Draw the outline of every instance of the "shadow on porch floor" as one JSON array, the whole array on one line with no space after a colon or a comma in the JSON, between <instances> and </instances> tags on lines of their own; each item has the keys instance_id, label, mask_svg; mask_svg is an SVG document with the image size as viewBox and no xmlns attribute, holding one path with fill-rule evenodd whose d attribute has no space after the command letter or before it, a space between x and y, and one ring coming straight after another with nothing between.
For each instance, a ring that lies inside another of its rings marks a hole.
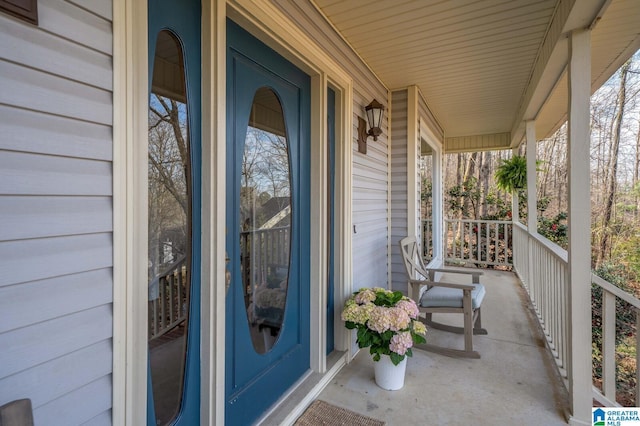
<instances>
[{"instance_id":1,"label":"shadow on porch floor","mask_svg":"<svg viewBox=\"0 0 640 426\"><path fill-rule=\"evenodd\" d=\"M486 336L474 336L474 345L481 355L482 359L456 359L414 349L414 355L408 362L404 389L397 391L385 391L374 384L372 362L367 351L361 351L351 363L344 367L317 398L384 421L389 425L471 425L507 424L532 425L566 425L565 416L567 397L554 368L554 362L545 347L543 336L526 300L525 294L514 273L488 270L482 278L487 287L487 295L483 305L483 325L490 333ZM462 336L429 329L427 339L432 343L462 347ZM438 316L444 323L451 319Z\"/></svg>"}]
</instances>

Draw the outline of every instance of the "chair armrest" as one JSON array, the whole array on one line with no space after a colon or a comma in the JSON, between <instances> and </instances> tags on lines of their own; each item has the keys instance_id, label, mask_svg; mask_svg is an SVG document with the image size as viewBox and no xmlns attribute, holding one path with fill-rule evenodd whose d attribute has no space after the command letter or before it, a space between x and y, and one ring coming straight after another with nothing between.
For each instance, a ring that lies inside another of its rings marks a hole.
<instances>
[{"instance_id":1,"label":"chair armrest","mask_svg":"<svg viewBox=\"0 0 640 426\"><path fill-rule=\"evenodd\" d=\"M415 285L419 285L417 286L424 285L434 287L445 287L458 289L465 290L474 290L474 285L443 282L416 280L409 280L410 285L414 286Z\"/></svg>"},{"instance_id":2,"label":"chair armrest","mask_svg":"<svg viewBox=\"0 0 640 426\"><path fill-rule=\"evenodd\" d=\"M472 276L472 283L479 283L479 277L484 274L482 271L470 271L465 269L457 268L429 268L428 271L457 274L470 275Z\"/></svg>"}]
</instances>

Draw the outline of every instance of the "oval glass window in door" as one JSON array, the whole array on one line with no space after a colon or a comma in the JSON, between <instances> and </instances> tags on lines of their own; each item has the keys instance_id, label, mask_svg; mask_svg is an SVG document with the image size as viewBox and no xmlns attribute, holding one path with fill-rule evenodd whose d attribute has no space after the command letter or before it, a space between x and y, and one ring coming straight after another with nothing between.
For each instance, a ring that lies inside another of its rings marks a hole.
<instances>
[{"instance_id":1,"label":"oval glass window in door","mask_svg":"<svg viewBox=\"0 0 640 426\"><path fill-rule=\"evenodd\" d=\"M241 271L247 316L253 346L257 353L266 353L275 345L282 327L286 303L290 256L291 224L292 215L289 152L283 110L279 99L272 89L264 87L257 90L252 105L244 146L241 169L240 202L240 237Z\"/></svg>"},{"instance_id":2,"label":"oval glass window in door","mask_svg":"<svg viewBox=\"0 0 640 426\"><path fill-rule=\"evenodd\" d=\"M158 34L154 60L151 93L149 102L148 165L148 269L149 308L148 338L151 380L156 422L159 426L168 424L178 415L182 401L188 329L189 320L191 247L192 243L191 222L191 167L183 55L180 43L171 32L164 30Z\"/></svg>"}]
</instances>

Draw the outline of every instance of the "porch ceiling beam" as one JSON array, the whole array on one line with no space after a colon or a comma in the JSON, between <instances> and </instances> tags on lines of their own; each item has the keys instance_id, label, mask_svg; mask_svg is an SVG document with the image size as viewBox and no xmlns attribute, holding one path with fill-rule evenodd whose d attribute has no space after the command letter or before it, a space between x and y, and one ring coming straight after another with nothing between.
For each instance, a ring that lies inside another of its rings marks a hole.
<instances>
[{"instance_id":1,"label":"porch ceiling beam","mask_svg":"<svg viewBox=\"0 0 640 426\"><path fill-rule=\"evenodd\" d=\"M560 0L557 5L555 13L539 51L517 114L513 123L511 133L511 147L517 147L525 136L526 127L524 122L536 119L541 109L556 87L566 69L568 61L568 35L571 31L579 29L591 29L598 21L612 0ZM548 135L538 135L544 137Z\"/></svg>"}]
</instances>

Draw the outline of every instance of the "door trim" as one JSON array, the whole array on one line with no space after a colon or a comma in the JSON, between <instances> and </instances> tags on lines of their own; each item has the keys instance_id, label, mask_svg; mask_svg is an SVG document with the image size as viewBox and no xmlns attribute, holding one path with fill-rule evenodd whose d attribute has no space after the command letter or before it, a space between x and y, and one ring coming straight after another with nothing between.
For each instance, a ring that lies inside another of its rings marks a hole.
<instances>
[{"instance_id":1,"label":"door trim","mask_svg":"<svg viewBox=\"0 0 640 426\"><path fill-rule=\"evenodd\" d=\"M113 333L112 424L146 424L147 408L147 293L147 286L135 284L147 282L147 246L147 144L140 142L148 139L148 61L147 0L113 0L113 37L114 41L113 64L113 230Z\"/></svg>"},{"instance_id":2,"label":"door trim","mask_svg":"<svg viewBox=\"0 0 640 426\"><path fill-rule=\"evenodd\" d=\"M324 338L326 327L326 228L326 184L327 148L326 119L327 85L336 92L336 132L335 207L337 213L335 219L335 306L339 308L352 292L352 157L354 138L352 126L353 114L353 82L347 72L275 6L269 3L246 0L230 0L228 6L227 15L247 31L293 63L311 77L311 154L312 161L311 176L311 282L310 333L311 337L310 366L313 372L326 373L326 355ZM350 342L350 333L343 327L337 327L335 335L335 350L347 351L350 359L354 354Z\"/></svg>"},{"instance_id":3,"label":"door trim","mask_svg":"<svg viewBox=\"0 0 640 426\"><path fill-rule=\"evenodd\" d=\"M211 0L202 2L202 265L201 335L201 423L211 425L224 423L224 386L215 386L224 383L224 347L216 343L225 339L225 297L224 287L225 207L224 199L225 177L226 19L227 15L311 76L311 134L312 158L322 160L311 170L313 194L325 194L326 188L322 166L326 165L325 145L326 85L336 91L336 147L336 157L335 306L340 306L351 293L352 271L351 213L352 209L353 83L349 74L320 47L273 5L249 0ZM113 366L112 415L114 424L136 425L146 423L147 350L146 341L147 289L134 283L146 281L146 239L140 237L140 230L146 230L146 204L141 197L147 190L147 183L138 175L146 170L147 155L138 142L147 138L148 79L147 16L147 0L113 0L114 75L113 100L113 234L114 242L113 265ZM311 341L311 369L321 373L326 371L320 342L326 326L322 298L325 280L320 284L319 273L327 259L312 260L312 294L311 333L318 335ZM353 356L349 334L344 327L336 327L336 350L347 351L349 359ZM324 220L311 228L312 242L326 227ZM318 212L322 206L313 204L311 208ZM323 253L320 247L314 247L313 253Z\"/></svg>"},{"instance_id":4,"label":"door trim","mask_svg":"<svg viewBox=\"0 0 640 426\"><path fill-rule=\"evenodd\" d=\"M225 345L217 343L225 340L225 258L226 234L225 230L226 216L226 48L226 2L220 0L202 1L202 50L201 57L202 65L202 107L202 219L201 328L201 411L200 416L201 424L210 425L224 424L225 414Z\"/></svg>"},{"instance_id":5,"label":"door trim","mask_svg":"<svg viewBox=\"0 0 640 426\"><path fill-rule=\"evenodd\" d=\"M113 79L113 237L114 241L113 264L113 333L112 424L133 425L146 424L147 378L147 301L146 288L135 284L146 281L147 243L147 183L146 178L147 158L146 145L139 141L147 141L148 81L148 0L113 0ZM224 202L218 202L224 192L224 173L213 174L212 170L224 170L225 140L224 100L221 106L218 100L225 98L225 27L226 3L220 0L211 0L202 4L202 194L202 226L201 369L201 423L211 425L224 423L224 390L215 383L224 381L224 349L215 344L219 336L224 337L224 313L220 322L215 312L224 312L224 290L212 284L224 280Z\"/></svg>"}]
</instances>

